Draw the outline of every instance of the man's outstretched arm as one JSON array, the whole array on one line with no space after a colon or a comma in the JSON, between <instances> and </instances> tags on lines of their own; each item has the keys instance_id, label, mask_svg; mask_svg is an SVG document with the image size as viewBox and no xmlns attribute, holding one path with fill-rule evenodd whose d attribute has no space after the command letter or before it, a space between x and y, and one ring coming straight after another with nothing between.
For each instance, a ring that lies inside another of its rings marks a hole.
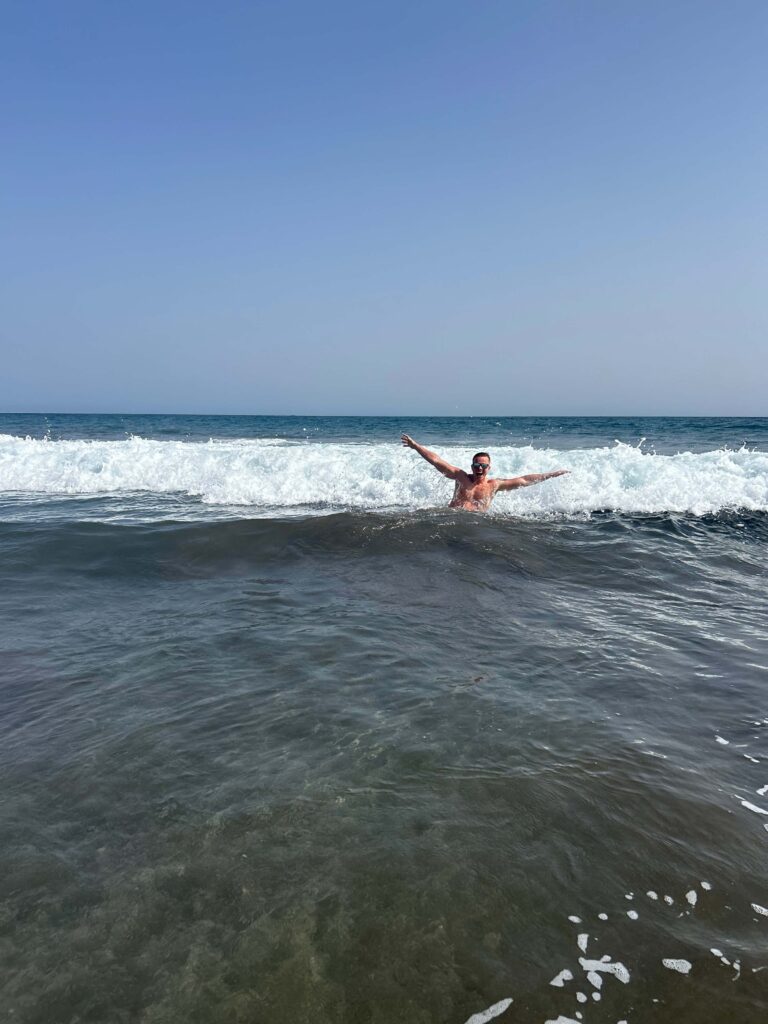
<instances>
[{"instance_id":1,"label":"man's outstretched arm","mask_svg":"<svg viewBox=\"0 0 768 1024\"><path fill-rule=\"evenodd\" d=\"M527 486L566 474L571 471L565 470L559 470L546 473L535 473L507 479L499 479L497 482L497 490L502 491L515 489Z\"/></svg>"},{"instance_id":2,"label":"man's outstretched arm","mask_svg":"<svg viewBox=\"0 0 768 1024\"><path fill-rule=\"evenodd\" d=\"M462 474L462 470L448 463L435 453L414 441L409 435L403 434L401 438L403 445L413 449L442 474L450 479L456 479Z\"/></svg>"}]
</instances>

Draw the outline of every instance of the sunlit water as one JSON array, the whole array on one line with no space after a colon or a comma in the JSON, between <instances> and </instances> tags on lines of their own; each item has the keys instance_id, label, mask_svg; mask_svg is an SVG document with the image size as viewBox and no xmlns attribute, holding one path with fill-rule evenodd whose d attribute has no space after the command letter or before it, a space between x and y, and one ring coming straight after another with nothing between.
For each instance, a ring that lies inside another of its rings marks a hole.
<instances>
[{"instance_id":1,"label":"sunlit water","mask_svg":"<svg viewBox=\"0 0 768 1024\"><path fill-rule=\"evenodd\" d=\"M768 596L768 421L490 420L455 421L0 417L0 899L0 1019L25 1022L461 1023L494 1007L503 1022L761 1022L768 1013ZM445 510L451 486L397 440L402 429L463 463L475 449L489 449L499 475L564 467L571 475L499 498L489 517Z\"/></svg>"}]
</instances>

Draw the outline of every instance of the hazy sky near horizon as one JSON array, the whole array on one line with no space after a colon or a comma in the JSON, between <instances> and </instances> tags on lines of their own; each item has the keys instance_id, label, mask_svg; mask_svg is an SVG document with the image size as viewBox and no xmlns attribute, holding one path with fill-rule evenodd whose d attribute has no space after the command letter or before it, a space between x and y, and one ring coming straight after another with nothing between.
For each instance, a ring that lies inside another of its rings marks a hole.
<instances>
[{"instance_id":1,"label":"hazy sky near horizon","mask_svg":"<svg viewBox=\"0 0 768 1024\"><path fill-rule=\"evenodd\" d=\"M462 415L597 414L765 415L768 362L768 5L762 0L626 0L307 2L9 2L3 5L0 61L2 80L0 411L75 411Z\"/></svg>"}]
</instances>

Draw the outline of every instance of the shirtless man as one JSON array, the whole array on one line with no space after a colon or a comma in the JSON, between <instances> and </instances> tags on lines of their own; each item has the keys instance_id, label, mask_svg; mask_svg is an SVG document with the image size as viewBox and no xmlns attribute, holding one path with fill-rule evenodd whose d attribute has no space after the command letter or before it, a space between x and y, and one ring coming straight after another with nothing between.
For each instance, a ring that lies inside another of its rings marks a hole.
<instances>
[{"instance_id":1,"label":"shirtless man","mask_svg":"<svg viewBox=\"0 0 768 1024\"><path fill-rule=\"evenodd\" d=\"M490 456L485 452L479 452L473 456L471 473L466 472L448 463L433 452L416 442L406 434L402 434L402 444L414 450L446 477L455 481L455 491L448 506L478 512L487 510L493 498L498 491L512 490L566 474L568 470L561 470L545 473L537 473L506 479L489 478L490 464Z\"/></svg>"}]
</instances>

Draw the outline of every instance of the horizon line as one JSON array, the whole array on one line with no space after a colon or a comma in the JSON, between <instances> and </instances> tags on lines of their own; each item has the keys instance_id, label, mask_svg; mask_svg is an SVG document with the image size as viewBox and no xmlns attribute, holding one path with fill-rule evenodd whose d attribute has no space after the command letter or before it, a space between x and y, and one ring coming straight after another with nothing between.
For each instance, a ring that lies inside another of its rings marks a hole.
<instances>
[{"instance_id":1,"label":"horizon line","mask_svg":"<svg viewBox=\"0 0 768 1024\"><path fill-rule=\"evenodd\" d=\"M508 414L488 413L477 414L435 413L430 414L390 413L281 413L156 412L117 411L113 412L16 410L18 411L0 411L0 416L116 416L230 418L267 418L286 419L291 418L352 419L519 419L756 419L768 419L768 414L644 413L525 413Z\"/></svg>"}]
</instances>

